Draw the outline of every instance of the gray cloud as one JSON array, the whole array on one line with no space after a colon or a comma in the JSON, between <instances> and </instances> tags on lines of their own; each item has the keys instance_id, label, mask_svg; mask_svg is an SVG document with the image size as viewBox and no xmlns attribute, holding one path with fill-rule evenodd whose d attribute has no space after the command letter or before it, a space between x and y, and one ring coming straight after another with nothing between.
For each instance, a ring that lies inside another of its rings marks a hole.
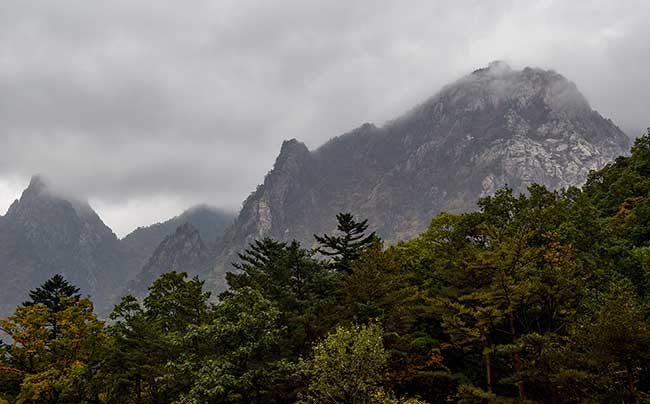
<instances>
[{"instance_id":1,"label":"gray cloud","mask_svg":"<svg viewBox=\"0 0 650 404\"><path fill-rule=\"evenodd\" d=\"M629 131L641 131L647 123L650 53L650 5L646 0L614 1L411 1L366 0L350 2L328 1L216 1L114 0L94 3L82 0L5 0L0 15L0 210L4 210L34 172L45 173L64 190L90 199L110 225L122 234L136 226L177 213L190 204L204 202L235 209L269 169L283 139L297 137L313 147L368 120L381 125L431 95L443 85L498 58L520 68L529 65L555 69L575 82L594 107Z\"/></svg>"}]
</instances>

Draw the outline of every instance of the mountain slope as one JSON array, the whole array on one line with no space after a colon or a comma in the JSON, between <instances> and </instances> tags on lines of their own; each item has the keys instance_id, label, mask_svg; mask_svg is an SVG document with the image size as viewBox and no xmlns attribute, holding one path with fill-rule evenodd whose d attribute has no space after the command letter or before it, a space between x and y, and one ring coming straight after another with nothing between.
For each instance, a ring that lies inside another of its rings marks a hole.
<instances>
[{"instance_id":1,"label":"mountain slope","mask_svg":"<svg viewBox=\"0 0 650 404\"><path fill-rule=\"evenodd\" d=\"M216 283L237 252L256 238L267 236L285 240L294 238L311 245L314 233L330 232L334 227L335 214L343 210L368 218L371 226L389 243L411 237L424 230L433 216L442 211L460 212L473 209L478 198L506 184L518 192L524 192L530 183L539 183L555 188L582 184L590 170L600 167L627 151L629 140L612 122L593 110L574 84L555 72L531 68L515 71L503 63L495 62L486 68L480 69L442 89L439 93L402 117L381 127L365 124L351 132L331 140L313 152L296 140L284 142L274 166L258 189L246 200L234 226L227 231L220 243L220 254L214 277Z\"/></svg>"},{"instance_id":2,"label":"mountain slope","mask_svg":"<svg viewBox=\"0 0 650 404\"><path fill-rule=\"evenodd\" d=\"M211 256L217 239L232 220L232 215L207 206L197 206L166 222L138 229L121 241L86 202L66 198L56 193L42 177L34 176L20 198L11 205L5 216L0 216L0 277L3 281L0 285L0 316L10 313L15 307L26 299L28 291L38 286L54 274L61 274L70 282L79 287L82 293L91 296L98 312L103 315L107 314L133 279L137 286L137 278L146 283L153 280L146 277L152 273L159 274L155 268L165 268L178 246L167 241L174 235L178 236L177 228L187 223L193 224L191 237L198 238L198 246L189 253L181 253L169 270L181 270L192 272L205 268ZM204 238L210 241L204 245Z\"/></svg>"},{"instance_id":3,"label":"mountain slope","mask_svg":"<svg viewBox=\"0 0 650 404\"><path fill-rule=\"evenodd\" d=\"M82 293L91 295L99 311L103 311L108 303L116 298L115 293L120 282L128 277L128 269L124 264L125 251L116 236L103 222L87 203L65 199L52 192L42 178L35 175L19 200L14 202L0 223L0 272L4 285L0 291L0 311L6 313L25 298L28 290L37 286L56 273L60 273L68 280L79 287Z\"/></svg>"},{"instance_id":4,"label":"mountain slope","mask_svg":"<svg viewBox=\"0 0 650 404\"><path fill-rule=\"evenodd\" d=\"M138 296L144 296L148 288L162 273L173 271L186 272L191 276L200 274L205 275L213 263L213 249L204 244L199 230L189 223L185 223L177 228L173 234L166 236L156 249L145 265L128 287L128 293Z\"/></svg>"},{"instance_id":5,"label":"mountain slope","mask_svg":"<svg viewBox=\"0 0 650 404\"><path fill-rule=\"evenodd\" d=\"M159 245L168 236L174 234L178 227L184 224L189 223L200 233L201 239L209 245L213 245L223 234L225 230L234 220L234 214L206 205L197 205L185 211L181 214L164 222L138 228L123 238L121 242L128 250L133 261L130 265L138 271L143 267Z\"/></svg>"}]
</instances>

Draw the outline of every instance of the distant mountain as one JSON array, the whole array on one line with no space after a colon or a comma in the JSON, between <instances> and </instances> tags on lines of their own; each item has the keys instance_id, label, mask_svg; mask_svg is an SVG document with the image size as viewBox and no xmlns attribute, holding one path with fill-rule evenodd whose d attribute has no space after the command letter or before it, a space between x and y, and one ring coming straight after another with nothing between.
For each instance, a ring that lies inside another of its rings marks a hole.
<instances>
[{"instance_id":1,"label":"distant mountain","mask_svg":"<svg viewBox=\"0 0 650 404\"><path fill-rule=\"evenodd\" d=\"M222 235L226 228L234 222L235 214L205 205L197 205L185 211L181 214L164 222L138 228L126 236L122 240L123 245L130 251L130 255L133 261L130 265L138 271L145 265L160 243L164 241L166 237L174 234L178 227L187 223L191 224L199 233L203 242L212 247Z\"/></svg>"},{"instance_id":2,"label":"distant mountain","mask_svg":"<svg viewBox=\"0 0 650 404\"><path fill-rule=\"evenodd\" d=\"M0 289L0 313L7 313L26 298L28 290L38 285L58 272L80 288L82 293L91 295L98 308L103 308L114 299L120 283L129 278L128 268L124 265L125 250L113 232L103 222L87 203L62 198L52 191L41 177L35 175L20 199L13 203L0 223L0 278L2 282Z\"/></svg>"},{"instance_id":3,"label":"distant mountain","mask_svg":"<svg viewBox=\"0 0 650 404\"><path fill-rule=\"evenodd\" d=\"M535 182L554 188L583 184L590 170L599 168L628 150L629 140L614 123L594 111L575 85L556 72L532 68L515 70L500 62L478 70L443 88L440 92L405 115L380 127L368 123L311 151L296 139L284 142L273 168L261 184L244 202L237 219L224 212L201 205L163 223L138 229L120 241L87 203L64 198L49 188L44 180L37 176L0 221L0 314L7 313L26 298L26 292L57 272L92 296L100 312L106 313L128 285L138 295L164 270L181 270L206 275L213 290L224 289L223 276L242 249L254 240L267 236L282 240L296 239L309 246L313 244L313 234L333 231L336 212L347 211L369 220L370 227L390 243L411 237L425 230L432 217L441 211L460 212L475 209L477 199L507 184L517 192L525 192L527 186Z\"/></svg>"},{"instance_id":4,"label":"distant mountain","mask_svg":"<svg viewBox=\"0 0 650 404\"><path fill-rule=\"evenodd\" d=\"M190 276L207 274L214 262L214 246L208 246L203 242L200 231L191 224L187 222L177 228L173 234L166 236L156 249L145 265L128 287L128 293L138 296L144 296L149 286L163 273L172 271L187 272Z\"/></svg>"},{"instance_id":5,"label":"distant mountain","mask_svg":"<svg viewBox=\"0 0 650 404\"><path fill-rule=\"evenodd\" d=\"M257 238L268 236L283 240L297 239L311 246L314 234L334 230L336 212L348 211L368 220L372 228L389 243L409 238L425 230L433 216L442 211L459 212L475 209L477 199L505 185L524 193L529 184L538 183L554 188L583 184L590 170L599 168L628 151L629 139L616 125L593 110L574 84L556 72L529 67L515 71L502 62L495 62L445 87L437 94L405 115L379 128L369 123L333 139L314 151L294 139L284 142L274 166L254 193L247 198L234 226L226 232L219 245L219 258L211 281L222 288L222 277L239 250Z\"/></svg>"},{"instance_id":6,"label":"distant mountain","mask_svg":"<svg viewBox=\"0 0 650 404\"><path fill-rule=\"evenodd\" d=\"M202 205L190 209L178 216L162 223L138 229L120 241L88 203L60 196L41 176L34 176L20 198L11 205L5 216L0 217L0 316L7 314L26 299L28 291L38 286L54 274L62 274L66 279L80 288L82 293L91 296L98 312L103 315L107 314L123 293L127 285L142 285L145 291L149 285L144 283L154 280L148 275L161 273L159 268L167 268L166 263L171 262L170 270L181 270L193 273L205 262L213 263L213 253L217 238L222 234L226 226L232 222L233 216L218 209ZM187 252L173 241L180 238L180 242L198 243ZM183 240L183 229L189 232L187 237Z\"/></svg>"}]
</instances>

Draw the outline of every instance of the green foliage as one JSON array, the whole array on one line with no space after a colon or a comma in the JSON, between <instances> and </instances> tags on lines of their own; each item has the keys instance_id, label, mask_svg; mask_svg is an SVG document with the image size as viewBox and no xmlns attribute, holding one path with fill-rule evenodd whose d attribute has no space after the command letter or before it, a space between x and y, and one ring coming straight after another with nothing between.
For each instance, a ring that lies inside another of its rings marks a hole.
<instances>
[{"instance_id":1,"label":"green foliage","mask_svg":"<svg viewBox=\"0 0 650 404\"><path fill-rule=\"evenodd\" d=\"M371 245L376 236L374 232L367 235L365 233L368 227L367 219L357 223L352 214L348 213L339 213L337 216L337 229L341 235L329 235L325 234L321 236L313 235L320 246L317 251L326 256L333 257L332 263L333 267L340 271L348 273L351 271L351 263L358 258L363 250Z\"/></svg>"},{"instance_id":2,"label":"green foliage","mask_svg":"<svg viewBox=\"0 0 650 404\"><path fill-rule=\"evenodd\" d=\"M253 243L247 250L240 255L241 262L235 265L241 272L226 274L230 290L221 295L222 300L226 300L235 292L244 288L253 288L275 304L280 311L280 321L286 328L291 330L291 337L283 342L282 349L295 356L308 354L314 341L325 335L338 319L337 287L341 275L329 271L326 265L314 258L312 252L304 249L295 241L289 244L272 240L267 238Z\"/></svg>"},{"instance_id":3,"label":"green foliage","mask_svg":"<svg viewBox=\"0 0 650 404\"><path fill-rule=\"evenodd\" d=\"M18 393L13 397L16 403L93 403L102 391L101 378L98 371L102 355L108 344L108 338L103 322L98 320L92 311L92 303L87 299L62 298L59 312L51 313L46 305L38 303L27 306L19 306L14 315L0 321L0 328L13 339L13 344L4 348L3 363L0 372L5 377L9 376L6 394ZM58 324L57 338L52 338L51 329L47 325L53 320ZM13 383L20 383L19 391L11 391Z\"/></svg>"},{"instance_id":4,"label":"green foliage","mask_svg":"<svg viewBox=\"0 0 650 404\"><path fill-rule=\"evenodd\" d=\"M149 290L149 294L144 300L144 306L146 310L146 315L149 320L156 323L164 331L183 331L188 325L201 323L205 318L207 311L206 303L211 294L202 290L204 282L199 280L198 277L185 281L186 273L169 272L162 275L157 279Z\"/></svg>"},{"instance_id":5,"label":"green foliage","mask_svg":"<svg viewBox=\"0 0 650 404\"><path fill-rule=\"evenodd\" d=\"M70 284L60 275L56 274L39 287L29 292L31 300L23 303L25 307L41 304L45 306L50 314L47 323L52 330L51 337L56 339L59 335L55 314L65 310L67 307L80 299L79 290L80 289Z\"/></svg>"},{"instance_id":6,"label":"green foliage","mask_svg":"<svg viewBox=\"0 0 650 404\"><path fill-rule=\"evenodd\" d=\"M541 402L546 403L650 403L650 135L637 139L631 154L592 174L584 188L553 191L533 184L526 195L515 195L507 187L479 201L479 211L463 214L440 213L421 236L386 249L372 232L366 236L367 221L358 222L349 214L338 214L339 234L315 237L322 247L315 251L269 238L256 241L240 254L236 272L226 275L230 288L212 305L201 280L170 272L157 279L142 302L128 295L114 308L109 326L96 319L89 299L81 299L76 288L57 276L29 294L32 300L17 308L14 315L0 321L1 329L13 339L7 344L0 344L0 402L23 403L340 403L421 404L426 402L487 403Z\"/></svg>"},{"instance_id":7,"label":"green foliage","mask_svg":"<svg viewBox=\"0 0 650 404\"><path fill-rule=\"evenodd\" d=\"M647 364L650 359L650 323L646 320L647 309L640 305L633 288L625 281L613 281L610 285L587 303L585 312L572 327L567 343L563 348L563 360L559 364L564 368L557 376L559 385L566 395L580 402L589 399L601 402L647 402L650 398L647 391L639 391L640 378L647 373Z\"/></svg>"},{"instance_id":8,"label":"green foliage","mask_svg":"<svg viewBox=\"0 0 650 404\"><path fill-rule=\"evenodd\" d=\"M110 315L115 324L108 329L114 340L114 346L105 359L105 365L111 388L108 398L110 402L123 403L127 402L146 403L170 402L178 398L191 382L188 375L169 365L185 352L185 348L177 343L191 327L201 325L211 317L210 308L207 302L210 294L202 291L203 283L196 278L187 279L187 274L171 272L160 276L149 289L149 294L141 305L133 296L125 296Z\"/></svg>"},{"instance_id":9,"label":"green foliage","mask_svg":"<svg viewBox=\"0 0 650 404\"><path fill-rule=\"evenodd\" d=\"M323 403L372 403L375 395L380 389L382 374L387 362L388 357L384 349L382 341L382 330L379 326L373 324L366 326L354 326L347 328L339 327L323 341L314 347L313 357L302 365L309 376L310 382L307 390L301 402L318 404Z\"/></svg>"},{"instance_id":10,"label":"green foliage","mask_svg":"<svg viewBox=\"0 0 650 404\"><path fill-rule=\"evenodd\" d=\"M192 382L189 392L184 395L183 403L270 403L283 401L278 395L282 390L277 388L292 374L294 364L279 355L281 337L287 332L279 324L280 311L256 290L249 288L241 288L232 294L215 308L213 320L207 324L190 328L182 341L183 347L202 346L196 354L187 354L192 350L185 350L179 369L192 372Z\"/></svg>"},{"instance_id":11,"label":"green foliage","mask_svg":"<svg viewBox=\"0 0 650 404\"><path fill-rule=\"evenodd\" d=\"M56 274L39 287L29 292L31 300L23 303L23 306L31 306L35 304L42 304L46 306L51 313L56 313L61 311L66 308L69 303L80 299L79 290L80 289L69 283L60 275Z\"/></svg>"}]
</instances>

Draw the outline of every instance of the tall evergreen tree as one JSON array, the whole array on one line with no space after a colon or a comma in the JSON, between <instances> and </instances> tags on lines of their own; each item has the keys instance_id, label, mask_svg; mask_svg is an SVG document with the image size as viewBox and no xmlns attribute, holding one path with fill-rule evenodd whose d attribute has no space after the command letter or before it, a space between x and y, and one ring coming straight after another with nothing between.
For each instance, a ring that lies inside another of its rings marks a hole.
<instances>
[{"instance_id":1,"label":"tall evergreen tree","mask_svg":"<svg viewBox=\"0 0 650 404\"><path fill-rule=\"evenodd\" d=\"M291 338L283 343L283 349L298 355L306 354L315 340L325 335L330 328L341 318L337 303L337 289L340 275L328 270L327 266L313 257L313 251L302 248L298 242L294 241L289 244L266 238L254 242L240 255L240 262L233 265L241 272L225 274L230 289L219 296L223 302L241 289L251 288L259 292L266 298L274 302L281 311L280 321L292 330Z\"/></svg>"},{"instance_id":2,"label":"tall evergreen tree","mask_svg":"<svg viewBox=\"0 0 650 404\"><path fill-rule=\"evenodd\" d=\"M23 303L24 306L31 306L37 304L41 304L45 305L50 313L56 313L64 310L71 302L80 300L79 289L65 280L60 274L56 274L40 286L28 293L31 300Z\"/></svg>"},{"instance_id":3,"label":"tall evergreen tree","mask_svg":"<svg viewBox=\"0 0 650 404\"><path fill-rule=\"evenodd\" d=\"M325 234L321 236L314 235L315 239L320 245L317 250L321 254L332 257L332 263L333 267L340 271L347 273L351 273L351 263L358 258L365 249L372 245L373 241L377 238L375 232L368 234L365 233L368 227L367 219L357 223L352 214L348 213L339 213L337 216L337 229L340 235L331 235Z\"/></svg>"},{"instance_id":4,"label":"tall evergreen tree","mask_svg":"<svg viewBox=\"0 0 650 404\"><path fill-rule=\"evenodd\" d=\"M56 274L39 287L29 292L31 300L23 302L23 306L28 307L40 304L45 306L49 314L48 323L49 327L52 331L51 338L59 338L59 328L57 324L57 318L56 314L61 312L80 300L79 288L66 281L60 274Z\"/></svg>"}]
</instances>

